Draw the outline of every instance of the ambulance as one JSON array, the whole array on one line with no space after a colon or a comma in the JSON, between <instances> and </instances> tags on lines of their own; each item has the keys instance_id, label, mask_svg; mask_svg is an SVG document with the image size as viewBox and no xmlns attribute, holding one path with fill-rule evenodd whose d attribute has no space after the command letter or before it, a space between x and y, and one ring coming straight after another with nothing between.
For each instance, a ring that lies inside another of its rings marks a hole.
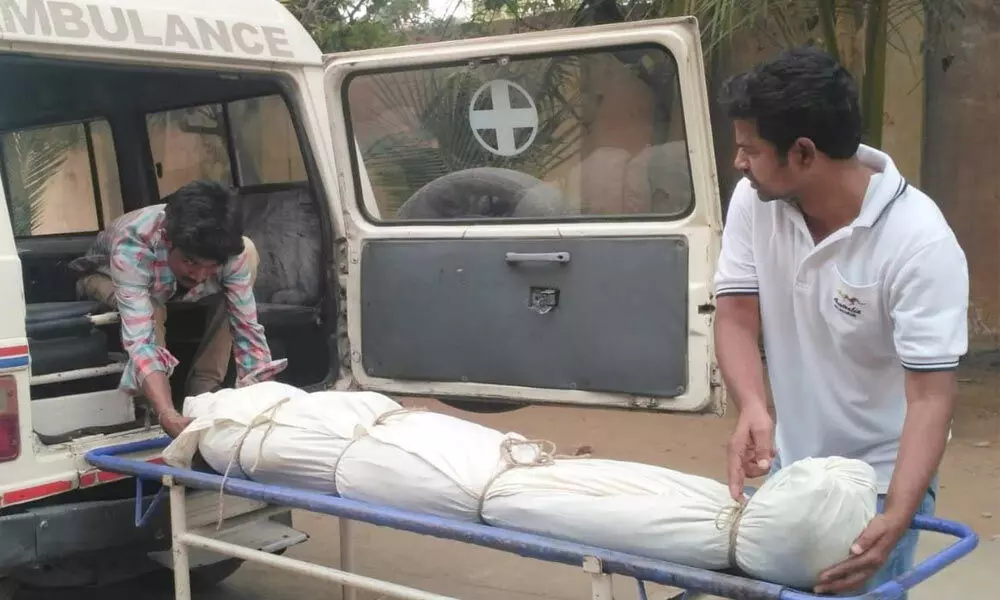
<instances>
[{"instance_id":1,"label":"ambulance","mask_svg":"<svg viewBox=\"0 0 1000 600\"><path fill-rule=\"evenodd\" d=\"M534 404L629 410L721 414L726 400L713 354L711 280L719 249L722 218L698 23L685 18L450 41L326 55L278 0L2 0L0 12L0 333L0 587L76 587L153 574L170 568L167 509L145 512L160 487L95 469L82 458L89 449L164 436L143 400L119 392L125 357L117 313L80 296L71 262L86 252L99 232L120 215L155 203L189 181L209 179L234 188L246 236L254 240L261 258L254 296L273 353L289 361L279 380L304 389L374 390L397 397L434 398L471 412L515 410ZM286 509L228 497L223 505L227 540L276 553L305 540ZM182 407L187 366L203 341L205 307L168 304L166 346L181 362L171 379L175 402ZM211 586L237 570L239 561L206 554L192 557L194 582ZM213 529L219 508L217 493L191 493L189 526Z\"/></svg>"}]
</instances>

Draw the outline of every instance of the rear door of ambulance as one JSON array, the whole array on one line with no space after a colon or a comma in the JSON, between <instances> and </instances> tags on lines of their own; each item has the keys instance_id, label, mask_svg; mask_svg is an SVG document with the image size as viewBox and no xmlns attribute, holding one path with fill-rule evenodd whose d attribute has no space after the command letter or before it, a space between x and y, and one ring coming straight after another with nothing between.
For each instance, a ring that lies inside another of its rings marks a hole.
<instances>
[{"instance_id":1,"label":"rear door of ambulance","mask_svg":"<svg viewBox=\"0 0 1000 600\"><path fill-rule=\"evenodd\" d=\"M362 388L398 395L430 396L481 407L498 402L562 404L692 412L721 412L724 402L712 345L712 282L721 234L721 216L702 52L695 19L683 18L374 50L327 57L325 79L346 238L348 336L353 375Z\"/></svg>"}]
</instances>

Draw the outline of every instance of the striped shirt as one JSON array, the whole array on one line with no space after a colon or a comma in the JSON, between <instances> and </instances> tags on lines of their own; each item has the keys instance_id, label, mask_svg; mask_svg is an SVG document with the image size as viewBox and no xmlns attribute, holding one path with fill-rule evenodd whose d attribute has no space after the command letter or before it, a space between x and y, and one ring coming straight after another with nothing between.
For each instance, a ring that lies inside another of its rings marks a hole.
<instances>
[{"instance_id":1,"label":"striped shirt","mask_svg":"<svg viewBox=\"0 0 1000 600\"><path fill-rule=\"evenodd\" d=\"M258 321L248 259L245 251L225 263L206 281L176 297L177 281L168 264L169 249L165 241L165 204L158 204L133 211L118 218L98 235L88 254L72 263L71 268L83 274L98 272L106 275L113 280L121 323L122 342L129 358L119 388L132 396L139 391L144 380L151 373L161 371L170 376L179 361L166 349L157 345L153 316L153 304L166 305L167 301L193 303L218 293L223 293L233 339L233 353L237 369L237 387L272 378L288 364L285 359L273 361L264 330Z\"/></svg>"}]
</instances>

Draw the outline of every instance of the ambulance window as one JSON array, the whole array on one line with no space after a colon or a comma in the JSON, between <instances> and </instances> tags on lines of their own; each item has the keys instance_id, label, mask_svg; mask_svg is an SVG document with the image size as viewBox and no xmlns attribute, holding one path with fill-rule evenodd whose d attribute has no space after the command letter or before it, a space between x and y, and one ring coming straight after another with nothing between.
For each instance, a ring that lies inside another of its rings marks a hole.
<instances>
[{"instance_id":1,"label":"ambulance window","mask_svg":"<svg viewBox=\"0 0 1000 600\"><path fill-rule=\"evenodd\" d=\"M676 61L663 47L641 46L493 61L460 63L352 74L346 81L347 119L383 220L408 221L428 220L649 218L680 219L693 207L693 193Z\"/></svg>"},{"instance_id":2,"label":"ambulance window","mask_svg":"<svg viewBox=\"0 0 1000 600\"><path fill-rule=\"evenodd\" d=\"M124 213L122 192L117 160L111 128L108 122L103 120L90 122L93 147L93 155L101 197L101 207L104 224L108 224Z\"/></svg>"},{"instance_id":3,"label":"ambulance window","mask_svg":"<svg viewBox=\"0 0 1000 600\"><path fill-rule=\"evenodd\" d=\"M237 101L228 104L229 119L233 140L239 185L246 186L302 181L307 179L299 141L286 103L280 94Z\"/></svg>"},{"instance_id":4,"label":"ambulance window","mask_svg":"<svg viewBox=\"0 0 1000 600\"><path fill-rule=\"evenodd\" d=\"M106 120L95 120L85 122L41 127L7 132L2 135L3 170L6 181L6 193L15 235L21 237L95 232L122 213L122 196L111 128Z\"/></svg>"},{"instance_id":5,"label":"ambulance window","mask_svg":"<svg viewBox=\"0 0 1000 600\"><path fill-rule=\"evenodd\" d=\"M208 179L228 185L232 185L231 172L223 110L221 103L166 111L147 116L147 128L159 193L162 198L193 180Z\"/></svg>"},{"instance_id":6,"label":"ambulance window","mask_svg":"<svg viewBox=\"0 0 1000 600\"><path fill-rule=\"evenodd\" d=\"M281 95L274 95L168 111L147 115L147 126L158 187L161 198L194 179L207 179L230 185L249 186L300 181L306 180L303 156L287 105Z\"/></svg>"}]
</instances>

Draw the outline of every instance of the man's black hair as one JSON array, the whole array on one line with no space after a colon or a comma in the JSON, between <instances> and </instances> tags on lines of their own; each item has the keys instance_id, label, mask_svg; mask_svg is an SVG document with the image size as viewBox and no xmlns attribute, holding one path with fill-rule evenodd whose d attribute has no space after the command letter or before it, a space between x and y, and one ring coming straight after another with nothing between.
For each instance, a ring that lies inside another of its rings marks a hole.
<instances>
[{"instance_id":1,"label":"man's black hair","mask_svg":"<svg viewBox=\"0 0 1000 600\"><path fill-rule=\"evenodd\" d=\"M214 261L221 264L244 251L242 224L234 195L230 189L214 181L195 181L185 185L165 198L166 234L172 246L195 258Z\"/></svg>"},{"instance_id":2,"label":"man's black hair","mask_svg":"<svg viewBox=\"0 0 1000 600\"><path fill-rule=\"evenodd\" d=\"M795 140L802 137L812 140L818 150L833 159L845 159L854 156L861 142L862 122L856 82L849 72L832 57L821 49L807 46L783 51L773 60L765 62L746 72L729 78L723 85L719 101L730 119L754 120L759 137L774 145L780 157L784 159Z\"/></svg>"}]
</instances>

